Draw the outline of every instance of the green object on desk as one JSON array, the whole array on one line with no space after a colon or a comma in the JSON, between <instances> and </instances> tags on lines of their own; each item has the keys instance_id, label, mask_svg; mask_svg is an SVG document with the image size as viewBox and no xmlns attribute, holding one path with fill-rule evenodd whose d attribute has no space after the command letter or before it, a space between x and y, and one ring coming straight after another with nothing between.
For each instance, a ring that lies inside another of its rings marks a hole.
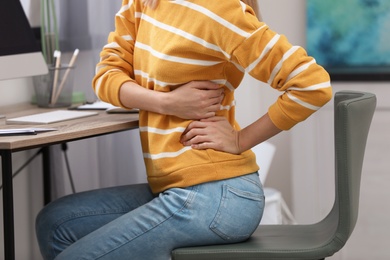
<instances>
[{"instance_id":1,"label":"green object on desk","mask_svg":"<svg viewBox=\"0 0 390 260\"><path fill-rule=\"evenodd\" d=\"M84 93L79 91L76 91L72 93L72 104L82 104L86 102L86 98ZM36 105L37 103L35 94L34 94L31 101L31 104Z\"/></svg>"}]
</instances>

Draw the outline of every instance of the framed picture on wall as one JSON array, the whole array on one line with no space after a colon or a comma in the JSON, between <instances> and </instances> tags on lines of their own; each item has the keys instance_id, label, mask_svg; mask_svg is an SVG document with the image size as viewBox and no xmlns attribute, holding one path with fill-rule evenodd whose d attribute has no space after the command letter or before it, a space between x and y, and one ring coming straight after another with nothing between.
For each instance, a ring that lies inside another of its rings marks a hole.
<instances>
[{"instance_id":1,"label":"framed picture on wall","mask_svg":"<svg viewBox=\"0 0 390 260\"><path fill-rule=\"evenodd\" d=\"M328 70L333 80L342 81L390 81L390 0L307 0L307 50L309 54L315 58L317 62Z\"/></svg>"}]
</instances>

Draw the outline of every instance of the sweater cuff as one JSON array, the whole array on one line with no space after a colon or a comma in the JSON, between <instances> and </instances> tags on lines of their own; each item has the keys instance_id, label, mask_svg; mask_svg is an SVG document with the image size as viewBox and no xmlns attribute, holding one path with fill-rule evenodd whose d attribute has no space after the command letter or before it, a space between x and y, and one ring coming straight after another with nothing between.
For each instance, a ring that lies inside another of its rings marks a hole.
<instances>
[{"instance_id":1,"label":"sweater cuff","mask_svg":"<svg viewBox=\"0 0 390 260\"><path fill-rule=\"evenodd\" d=\"M112 105L121 107L126 109L130 109L127 107L126 107L121 103L120 98L120 89L122 85L126 82L135 82L135 81L127 76L128 75L122 74L124 75L116 75L115 81L111 83L112 87L108 93L109 95L109 103L113 104Z\"/></svg>"},{"instance_id":2,"label":"sweater cuff","mask_svg":"<svg viewBox=\"0 0 390 260\"><path fill-rule=\"evenodd\" d=\"M280 107L277 101L274 104L269 107L268 113L271 120L275 125L278 128L282 130L288 130L292 128L293 126L297 124L298 123L286 115Z\"/></svg>"}]
</instances>

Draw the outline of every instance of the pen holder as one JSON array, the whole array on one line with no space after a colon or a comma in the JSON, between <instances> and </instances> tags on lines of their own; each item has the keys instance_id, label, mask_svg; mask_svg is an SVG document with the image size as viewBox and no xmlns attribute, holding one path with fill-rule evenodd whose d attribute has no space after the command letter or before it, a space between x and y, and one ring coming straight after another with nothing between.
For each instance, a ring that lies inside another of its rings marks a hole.
<instances>
[{"instance_id":1,"label":"pen holder","mask_svg":"<svg viewBox=\"0 0 390 260\"><path fill-rule=\"evenodd\" d=\"M33 80L34 84L36 98L36 102L39 107L67 107L71 106L72 100L73 85L74 71L74 66L69 66L65 64L57 68L55 67L48 67L49 73L47 74L38 76L34 76Z\"/></svg>"}]
</instances>

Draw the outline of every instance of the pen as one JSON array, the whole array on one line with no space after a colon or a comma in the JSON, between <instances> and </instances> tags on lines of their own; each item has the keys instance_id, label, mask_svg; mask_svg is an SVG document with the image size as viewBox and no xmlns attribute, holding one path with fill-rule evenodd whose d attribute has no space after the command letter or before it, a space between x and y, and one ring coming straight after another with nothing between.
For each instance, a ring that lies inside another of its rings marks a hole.
<instances>
[{"instance_id":1,"label":"pen","mask_svg":"<svg viewBox=\"0 0 390 260\"><path fill-rule=\"evenodd\" d=\"M61 52L57 50L55 50L54 53L55 66L54 71L54 76L52 89L50 95L50 103L53 104L55 103L54 100L55 102L54 98L56 94L56 90L57 86L58 76L61 59Z\"/></svg>"},{"instance_id":2,"label":"pen","mask_svg":"<svg viewBox=\"0 0 390 260\"><path fill-rule=\"evenodd\" d=\"M21 135L35 135L38 133L33 129L6 129L2 130L1 128L0 132L0 136L4 136Z\"/></svg>"},{"instance_id":3,"label":"pen","mask_svg":"<svg viewBox=\"0 0 390 260\"><path fill-rule=\"evenodd\" d=\"M79 51L79 49L76 49L73 54L67 69L61 82L58 90L56 94L55 93L54 103L56 103L57 99L58 99L64 85L67 79L68 75L69 74L72 67L73 67L78 55Z\"/></svg>"}]
</instances>

